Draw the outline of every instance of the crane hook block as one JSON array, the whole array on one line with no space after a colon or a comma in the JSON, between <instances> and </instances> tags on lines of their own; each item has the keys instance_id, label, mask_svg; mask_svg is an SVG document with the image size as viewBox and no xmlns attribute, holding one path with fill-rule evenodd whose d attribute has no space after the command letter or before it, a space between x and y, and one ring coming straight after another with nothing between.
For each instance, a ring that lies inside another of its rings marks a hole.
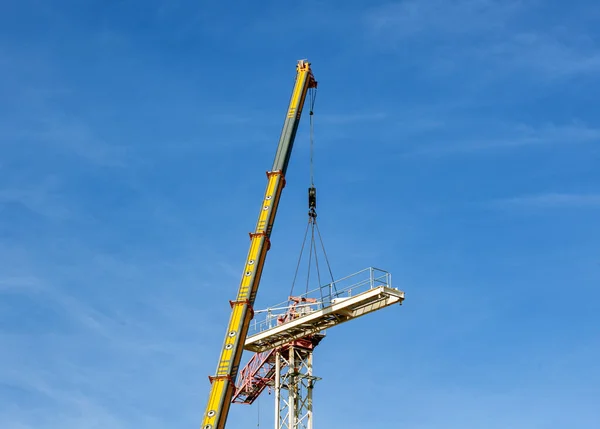
<instances>
[{"instance_id":1,"label":"crane hook block","mask_svg":"<svg viewBox=\"0 0 600 429\"><path fill-rule=\"evenodd\" d=\"M311 187L308 189L309 195L309 208L312 209L316 209L316 189L315 187Z\"/></svg>"},{"instance_id":2,"label":"crane hook block","mask_svg":"<svg viewBox=\"0 0 600 429\"><path fill-rule=\"evenodd\" d=\"M316 187L312 186L308 188L308 197L309 209L309 213L312 217L316 217Z\"/></svg>"}]
</instances>

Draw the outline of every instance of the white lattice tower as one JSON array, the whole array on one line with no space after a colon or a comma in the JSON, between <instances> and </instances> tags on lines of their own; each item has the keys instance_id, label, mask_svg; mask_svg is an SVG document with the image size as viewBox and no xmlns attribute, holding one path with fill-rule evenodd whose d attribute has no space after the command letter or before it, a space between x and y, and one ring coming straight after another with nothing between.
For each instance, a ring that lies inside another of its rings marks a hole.
<instances>
[{"instance_id":1,"label":"white lattice tower","mask_svg":"<svg viewBox=\"0 0 600 429\"><path fill-rule=\"evenodd\" d=\"M278 349L275 354L275 429L313 429L313 404L312 397L314 385L320 378L313 376L313 352L314 344L310 341L298 341L291 345Z\"/></svg>"}]
</instances>

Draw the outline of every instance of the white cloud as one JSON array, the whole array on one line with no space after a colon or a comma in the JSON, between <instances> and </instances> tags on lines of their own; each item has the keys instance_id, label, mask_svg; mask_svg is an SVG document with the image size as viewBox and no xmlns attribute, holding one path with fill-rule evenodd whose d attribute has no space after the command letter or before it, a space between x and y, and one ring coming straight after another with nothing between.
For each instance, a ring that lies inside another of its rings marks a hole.
<instances>
[{"instance_id":1,"label":"white cloud","mask_svg":"<svg viewBox=\"0 0 600 429\"><path fill-rule=\"evenodd\" d=\"M19 204L40 215L46 217L58 219L68 219L73 217L74 213L72 207L61 197L59 192L60 182L54 177L50 176L43 179L40 183L15 187L6 187L0 190L0 206L12 203Z\"/></svg>"},{"instance_id":2,"label":"white cloud","mask_svg":"<svg viewBox=\"0 0 600 429\"><path fill-rule=\"evenodd\" d=\"M493 62L495 66L501 69L533 71L538 73L537 77L550 78L558 78L595 72L600 70L600 51L584 43L578 38L561 37L551 34L532 31L518 33L510 36L489 46L477 48L477 56L481 59Z\"/></svg>"},{"instance_id":3,"label":"white cloud","mask_svg":"<svg viewBox=\"0 0 600 429\"><path fill-rule=\"evenodd\" d=\"M463 139L458 140L451 137L447 138L443 142L420 146L406 153L407 156L419 155L431 155L435 156L458 153L478 153L493 150L513 149L530 146L559 145L570 145L600 142L600 129L588 126L579 122L574 122L569 124L559 125L551 123L539 126L534 126L522 124L495 124L492 128L477 132L476 128L471 129L471 135L478 132L480 136L475 138ZM502 137L495 137L489 134L490 131Z\"/></svg>"},{"instance_id":4,"label":"white cloud","mask_svg":"<svg viewBox=\"0 0 600 429\"><path fill-rule=\"evenodd\" d=\"M479 70L479 79L487 80L501 77L506 73L525 72L534 73L535 78L556 78L597 72L600 68L600 52L594 44L593 39L585 34L581 28L559 28L536 25L533 18L544 14L539 2L529 1L464 0L453 1L433 0L411 0L390 3L372 10L366 19L366 29L368 36L374 38L384 49L402 51L408 46L420 46L418 58L410 61L422 61L422 66L435 74L453 72L459 72L464 69Z\"/></svg>"},{"instance_id":5,"label":"white cloud","mask_svg":"<svg viewBox=\"0 0 600 429\"><path fill-rule=\"evenodd\" d=\"M389 37L393 40L405 39L410 37L441 38L451 35L455 36L464 35L476 32L485 32L504 27L505 21L523 7L521 1L469 0L448 1L440 0L410 0L389 3L374 9L367 16L367 29L373 34Z\"/></svg>"},{"instance_id":6,"label":"white cloud","mask_svg":"<svg viewBox=\"0 0 600 429\"><path fill-rule=\"evenodd\" d=\"M491 206L502 208L515 208L519 207L526 208L551 208L574 207L580 208L583 207L600 207L600 194L587 194L565 193L545 193L541 194L532 195L495 200Z\"/></svg>"},{"instance_id":7,"label":"white cloud","mask_svg":"<svg viewBox=\"0 0 600 429\"><path fill-rule=\"evenodd\" d=\"M153 261L137 260L129 262L115 256L91 257L101 253L93 247L78 249L54 243L54 253L66 256L62 263L53 255L37 255L32 251L15 253L9 248L0 248L0 258L11 265L0 267L0 300L14 299L15 309L0 319L0 428L32 427L43 429L91 427L164 427L170 414L158 408L180 409L179 420L201 419L201 410L194 414L191 402L197 399L197 389L206 388L208 371L204 366L212 367L223 333L196 298L196 294L209 300L210 295L199 281L201 269L191 279L187 261L176 261L182 265L160 267ZM166 270L169 283L163 281L158 273ZM35 408L27 401L36 400ZM69 279L79 284L69 286Z\"/></svg>"},{"instance_id":8,"label":"white cloud","mask_svg":"<svg viewBox=\"0 0 600 429\"><path fill-rule=\"evenodd\" d=\"M126 149L117 145L103 141L96 133L90 125L73 116L53 114L48 112L41 120L30 124L27 131L19 130L11 134L21 141L36 142L36 144L47 144L58 150L73 154L94 164L105 166L124 166L126 162Z\"/></svg>"},{"instance_id":9,"label":"white cloud","mask_svg":"<svg viewBox=\"0 0 600 429\"><path fill-rule=\"evenodd\" d=\"M320 122L327 124L337 125L342 124L347 124L371 122L381 121L389 117L385 112L356 112L352 113L320 113L314 120Z\"/></svg>"},{"instance_id":10,"label":"white cloud","mask_svg":"<svg viewBox=\"0 0 600 429\"><path fill-rule=\"evenodd\" d=\"M127 152L124 147L102 139L98 130L78 110L70 111L63 107L69 103L63 103L71 96L78 96L69 83L56 76L56 59L52 57L51 50L38 47L31 47L27 49L17 49L11 46L9 50L0 45L0 64L5 63L10 65L0 89L5 92L4 101L11 105L11 109L4 113L0 126L0 147L9 155L22 151L24 146L38 152L45 149L62 154L74 155L92 164L112 167L125 165Z\"/></svg>"},{"instance_id":11,"label":"white cloud","mask_svg":"<svg viewBox=\"0 0 600 429\"><path fill-rule=\"evenodd\" d=\"M24 291L30 292L40 290L41 286L39 279L33 276L12 276L0 278L0 292L13 292L11 291L26 292Z\"/></svg>"}]
</instances>

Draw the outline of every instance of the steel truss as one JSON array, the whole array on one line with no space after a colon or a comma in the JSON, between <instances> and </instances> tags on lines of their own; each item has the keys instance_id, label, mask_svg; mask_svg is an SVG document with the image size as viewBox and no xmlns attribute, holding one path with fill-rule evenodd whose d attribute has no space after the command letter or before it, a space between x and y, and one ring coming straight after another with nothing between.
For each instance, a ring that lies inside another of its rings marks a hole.
<instances>
[{"instance_id":1,"label":"steel truss","mask_svg":"<svg viewBox=\"0 0 600 429\"><path fill-rule=\"evenodd\" d=\"M315 383L321 378L313 376L313 350L317 343L322 339L324 335L316 335L314 338L295 342L287 347L280 348L275 351L275 381L274 385L275 395L275 429L313 429L313 391Z\"/></svg>"},{"instance_id":2,"label":"steel truss","mask_svg":"<svg viewBox=\"0 0 600 429\"><path fill-rule=\"evenodd\" d=\"M315 383L321 379L313 375L313 350L325 336L325 330L338 325L395 304L403 304L404 292L392 287L390 272L370 267L297 297L291 297L285 302L254 313L264 315L253 322L243 348L256 353L240 372L233 399L235 403L252 404L265 389L275 390L275 429L313 429L313 405L312 396Z\"/></svg>"}]
</instances>

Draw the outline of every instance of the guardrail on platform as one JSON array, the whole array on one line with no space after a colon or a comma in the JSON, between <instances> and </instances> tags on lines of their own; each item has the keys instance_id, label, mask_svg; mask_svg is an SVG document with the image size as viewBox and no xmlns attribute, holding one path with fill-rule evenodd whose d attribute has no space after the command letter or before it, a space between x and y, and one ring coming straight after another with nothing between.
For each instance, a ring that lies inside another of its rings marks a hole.
<instances>
[{"instance_id":1,"label":"guardrail on platform","mask_svg":"<svg viewBox=\"0 0 600 429\"><path fill-rule=\"evenodd\" d=\"M334 305L336 301L345 299L374 288L383 286L392 288L391 273L375 267L369 267L330 283L323 285L297 297L300 302L294 303L288 300L262 310L255 311L255 318L252 322L247 336L254 335L277 326L288 311L292 308L301 316ZM315 300L317 302L309 302Z\"/></svg>"}]
</instances>

